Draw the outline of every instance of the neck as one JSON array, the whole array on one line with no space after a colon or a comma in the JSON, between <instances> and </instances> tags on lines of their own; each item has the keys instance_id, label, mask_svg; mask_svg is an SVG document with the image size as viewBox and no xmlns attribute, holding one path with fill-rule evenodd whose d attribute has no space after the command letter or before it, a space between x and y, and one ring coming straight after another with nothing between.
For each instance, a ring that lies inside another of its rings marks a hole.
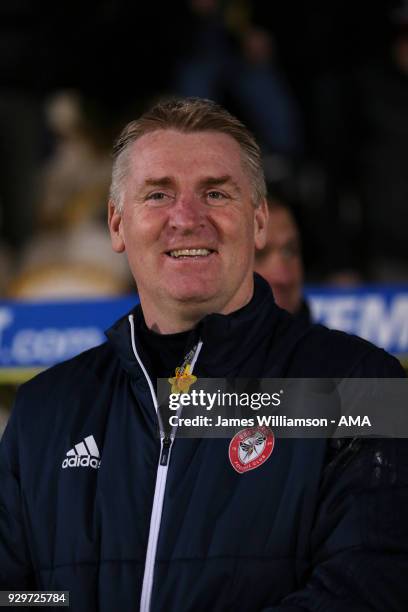
<instances>
[{"instance_id":1,"label":"neck","mask_svg":"<svg viewBox=\"0 0 408 612\"><path fill-rule=\"evenodd\" d=\"M176 303L173 307L169 306L164 312L154 307L152 309L140 295L141 305L146 325L149 329L162 334L173 334L188 331L194 328L206 315L217 313L227 315L245 306L252 299L253 293L253 286L250 291L240 303L231 302L222 307L218 307L214 304L202 303L190 304L192 303Z\"/></svg>"},{"instance_id":2,"label":"neck","mask_svg":"<svg viewBox=\"0 0 408 612\"><path fill-rule=\"evenodd\" d=\"M163 335L174 334L191 330L196 326L203 317L178 318L170 317L163 318L157 315L152 315L145 311L142 303L142 308L146 325L149 329Z\"/></svg>"}]
</instances>

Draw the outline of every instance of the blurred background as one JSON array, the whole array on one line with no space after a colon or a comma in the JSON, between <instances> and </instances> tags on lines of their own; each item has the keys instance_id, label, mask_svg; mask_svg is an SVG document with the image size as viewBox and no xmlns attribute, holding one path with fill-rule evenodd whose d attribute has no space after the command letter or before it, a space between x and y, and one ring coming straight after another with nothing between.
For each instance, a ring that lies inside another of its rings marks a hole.
<instances>
[{"instance_id":1,"label":"blurred background","mask_svg":"<svg viewBox=\"0 0 408 612\"><path fill-rule=\"evenodd\" d=\"M340 291L369 284L408 286L407 219L408 193L408 2L386 0L328 1L192 0L165 3L118 0L39 2L32 0L3 0L0 5L0 300L0 356L5 364L10 356L3 332L16 314L8 300L109 298L134 291L124 260L111 252L105 221L113 139L127 121L133 119L162 95L202 96L220 102L251 127L262 147L267 179L272 198L284 201L291 209L300 231L305 283L341 287ZM408 302L396 309L407 337ZM390 330L400 338L400 327Z\"/></svg>"}]
</instances>

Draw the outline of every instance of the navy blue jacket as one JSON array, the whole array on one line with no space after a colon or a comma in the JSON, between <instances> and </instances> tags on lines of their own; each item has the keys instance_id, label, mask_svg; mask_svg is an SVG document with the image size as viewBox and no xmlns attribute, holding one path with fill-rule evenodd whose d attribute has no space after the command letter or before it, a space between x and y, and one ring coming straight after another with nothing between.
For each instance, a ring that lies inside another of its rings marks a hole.
<instances>
[{"instance_id":1,"label":"navy blue jacket","mask_svg":"<svg viewBox=\"0 0 408 612\"><path fill-rule=\"evenodd\" d=\"M150 608L153 612L306 612L406 612L408 606L408 452L405 440L360 440L332 443L319 439L278 439L271 457L258 468L241 475L230 466L227 439L176 439L171 452L153 569ZM109 332L109 342L43 373L22 386L0 448L0 589L69 589L74 612L133 612L139 609L160 450L156 418L148 382L134 352L128 318L124 317ZM397 361L365 341L294 319L275 305L267 284L257 278L255 298L241 310L229 315L207 315L192 333L204 342L194 370L198 376L333 377L398 377L404 374ZM138 307L134 313L135 343L142 314ZM85 441L87 450L78 460L76 456Z\"/></svg>"}]
</instances>

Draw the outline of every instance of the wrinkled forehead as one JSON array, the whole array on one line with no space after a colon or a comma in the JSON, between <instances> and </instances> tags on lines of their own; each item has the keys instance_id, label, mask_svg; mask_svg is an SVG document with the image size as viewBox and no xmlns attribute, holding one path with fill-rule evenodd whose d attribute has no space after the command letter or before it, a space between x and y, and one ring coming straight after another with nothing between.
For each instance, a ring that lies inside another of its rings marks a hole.
<instances>
[{"instance_id":1,"label":"wrinkled forehead","mask_svg":"<svg viewBox=\"0 0 408 612\"><path fill-rule=\"evenodd\" d=\"M241 149L237 141L229 135L219 132L206 131L200 132L182 132L171 129L153 131L142 136L130 145L128 156L128 171L139 173L155 171L161 171L191 174L193 172L198 172L200 168L216 173L233 173L238 176L243 174L244 170Z\"/></svg>"},{"instance_id":2,"label":"wrinkled forehead","mask_svg":"<svg viewBox=\"0 0 408 612\"><path fill-rule=\"evenodd\" d=\"M145 134L136 140L130 147L130 158L132 164L155 163L162 163L168 165L182 164L188 167L196 163L214 164L223 167L233 167L241 169L242 165L241 147L237 141L227 134L220 132L205 131L201 132L182 132L168 128L167 130L158 130Z\"/></svg>"}]
</instances>

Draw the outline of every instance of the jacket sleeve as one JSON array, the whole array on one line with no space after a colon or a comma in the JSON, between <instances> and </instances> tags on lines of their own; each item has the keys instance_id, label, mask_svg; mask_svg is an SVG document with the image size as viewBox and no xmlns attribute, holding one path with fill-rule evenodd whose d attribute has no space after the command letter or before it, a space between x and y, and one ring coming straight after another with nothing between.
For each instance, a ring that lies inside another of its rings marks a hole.
<instances>
[{"instance_id":1,"label":"jacket sleeve","mask_svg":"<svg viewBox=\"0 0 408 612\"><path fill-rule=\"evenodd\" d=\"M0 443L0 589L24 589L33 588L35 584L25 533L23 518L23 511L20 486L18 461L17 426L17 413L14 409Z\"/></svg>"},{"instance_id":2,"label":"jacket sleeve","mask_svg":"<svg viewBox=\"0 0 408 612\"><path fill-rule=\"evenodd\" d=\"M305 578L304 587L284 598L279 604L264 608L263 612L404 612L408 609L408 439L393 439L367 438L353 440L337 439L330 442L326 465L321 482L318 507L310 540L311 560L309 573ZM405 376L398 362L384 353L377 352L377 363L374 369L371 356L363 369L353 376L364 378L376 371L379 378L391 378Z\"/></svg>"},{"instance_id":3,"label":"jacket sleeve","mask_svg":"<svg viewBox=\"0 0 408 612\"><path fill-rule=\"evenodd\" d=\"M407 611L408 591L408 452L406 440L377 439L348 441L326 468L321 487L321 500L311 538L312 568L305 587L287 597L277 606L266 608L264 612L401 612Z\"/></svg>"}]
</instances>

